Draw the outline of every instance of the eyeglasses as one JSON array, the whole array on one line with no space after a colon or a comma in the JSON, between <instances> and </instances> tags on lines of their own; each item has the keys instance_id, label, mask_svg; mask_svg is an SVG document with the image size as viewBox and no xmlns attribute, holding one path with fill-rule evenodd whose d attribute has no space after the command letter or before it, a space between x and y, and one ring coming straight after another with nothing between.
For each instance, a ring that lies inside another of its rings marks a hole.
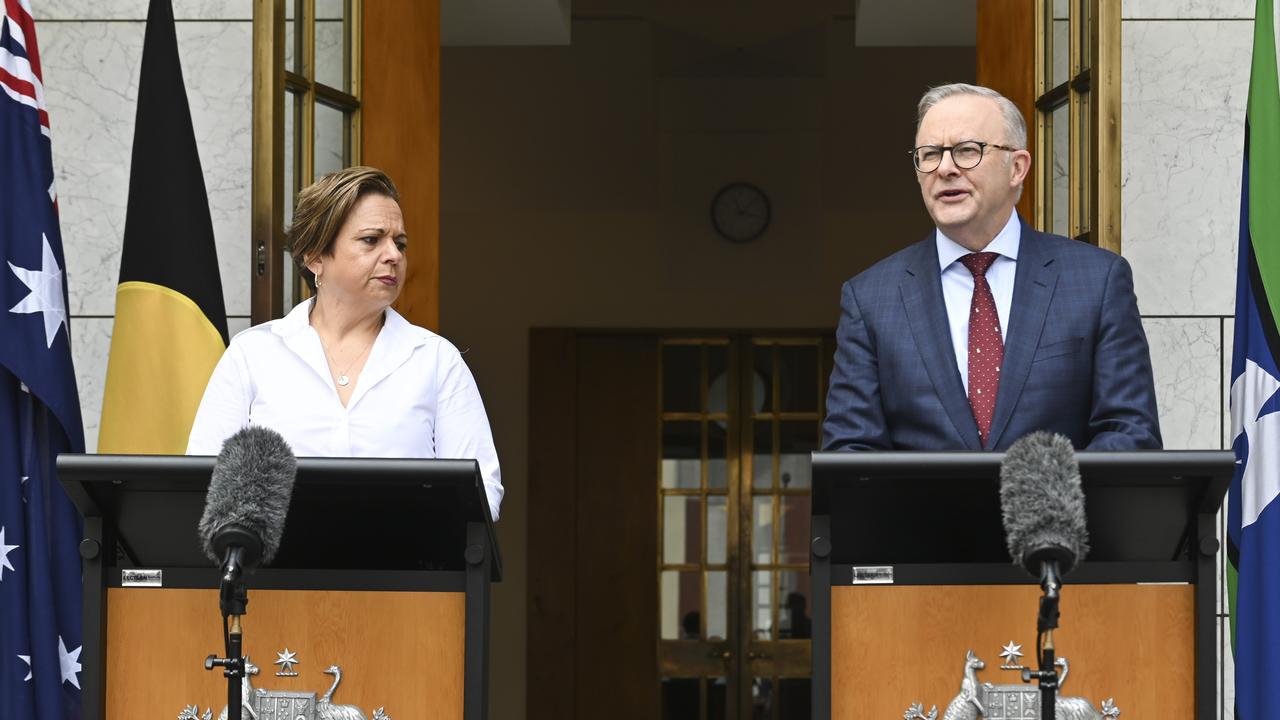
<instances>
[{"instance_id":1,"label":"eyeglasses","mask_svg":"<svg viewBox=\"0 0 1280 720\"><path fill-rule=\"evenodd\" d=\"M941 163L944 153L949 151L956 167L960 169L972 169L980 163L987 147L1013 152L1017 152L1018 148L977 141L964 141L951 146L922 145L909 152L916 170L922 173L931 173L938 169Z\"/></svg>"}]
</instances>

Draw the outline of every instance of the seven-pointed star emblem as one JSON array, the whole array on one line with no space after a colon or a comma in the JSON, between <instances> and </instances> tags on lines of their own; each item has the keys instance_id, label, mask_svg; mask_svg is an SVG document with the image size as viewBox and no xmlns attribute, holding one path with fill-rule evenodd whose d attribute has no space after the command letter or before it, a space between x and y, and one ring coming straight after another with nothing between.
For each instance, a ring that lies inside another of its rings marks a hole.
<instances>
[{"instance_id":1,"label":"seven-pointed star emblem","mask_svg":"<svg viewBox=\"0 0 1280 720\"><path fill-rule=\"evenodd\" d=\"M278 658L274 664L281 665L281 673L289 673L293 671L293 666L299 662L296 658L296 653L292 652L286 647L283 652L277 653Z\"/></svg>"},{"instance_id":2,"label":"seven-pointed star emblem","mask_svg":"<svg viewBox=\"0 0 1280 720\"><path fill-rule=\"evenodd\" d=\"M0 525L0 581L3 581L5 569L16 572L8 557L11 552L21 546L17 545L8 545L5 541L5 528Z\"/></svg>"},{"instance_id":3,"label":"seven-pointed star emblem","mask_svg":"<svg viewBox=\"0 0 1280 720\"><path fill-rule=\"evenodd\" d=\"M62 682L69 682L78 689L80 688L77 673L82 672L82 667L78 659L83 647L76 647L73 651L68 651L64 642L63 638L59 635L59 652L62 680Z\"/></svg>"},{"instance_id":4,"label":"seven-pointed star emblem","mask_svg":"<svg viewBox=\"0 0 1280 720\"><path fill-rule=\"evenodd\" d=\"M63 293L63 270L58 267L56 258L46 236L42 235L43 246L42 253L42 267L38 270L22 268L8 262L9 268L31 292L9 310L14 313L42 313L47 346L51 347L60 326L66 325L67 316Z\"/></svg>"},{"instance_id":5,"label":"seven-pointed star emblem","mask_svg":"<svg viewBox=\"0 0 1280 720\"><path fill-rule=\"evenodd\" d=\"M1006 664L1013 665L1017 665L1019 658L1023 656L1021 649L1021 645L1010 641L1007 645L1003 646L1003 650L999 655L1006 660Z\"/></svg>"}]
</instances>

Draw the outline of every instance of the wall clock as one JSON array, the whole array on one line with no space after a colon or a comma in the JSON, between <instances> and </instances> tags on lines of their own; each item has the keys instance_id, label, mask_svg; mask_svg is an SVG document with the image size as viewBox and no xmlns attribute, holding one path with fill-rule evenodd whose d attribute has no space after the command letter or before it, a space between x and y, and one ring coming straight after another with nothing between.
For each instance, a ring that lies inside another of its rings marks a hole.
<instances>
[{"instance_id":1,"label":"wall clock","mask_svg":"<svg viewBox=\"0 0 1280 720\"><path fill-rule=\"evenodd\" d=\"M711 203L711 218L713 227L718 234L727 240L737 243L746 243L759 238L769 226L771 218L771 206L768 198L763 190L753 184L742 182L735 182L726 185L717 192Z\"/></svg>"}]
</instances>

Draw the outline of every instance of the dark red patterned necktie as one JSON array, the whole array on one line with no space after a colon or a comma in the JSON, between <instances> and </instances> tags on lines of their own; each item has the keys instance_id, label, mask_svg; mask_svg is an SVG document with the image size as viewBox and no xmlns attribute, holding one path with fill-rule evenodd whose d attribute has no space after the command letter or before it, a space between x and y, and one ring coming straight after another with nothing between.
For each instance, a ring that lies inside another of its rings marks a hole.
<instances>
[{"instance_id":1,"label":"dark red patterned necktie","mask_svg":"<svg viewBox=\"0 0 1280 720\"><path fill-rule=\"evenodd\" d=\"M973 415L977 424L982 445L986 447L995 406L1003 354L1003 344L999 319L992 293L985 274L999 254L990 252L966 254L959 259L974 276L974 288L970 311L968 341L968 395Z\"/></svg>"}]
</instances>

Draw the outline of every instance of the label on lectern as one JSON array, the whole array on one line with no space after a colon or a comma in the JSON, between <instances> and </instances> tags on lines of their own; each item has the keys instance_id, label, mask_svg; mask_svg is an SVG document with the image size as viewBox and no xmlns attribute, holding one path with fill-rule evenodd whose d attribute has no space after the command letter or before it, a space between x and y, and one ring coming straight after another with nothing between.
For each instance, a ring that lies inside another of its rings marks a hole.
<instances>
[{"instance_id":1,"label":"label on lectern","mask_svg":"<svg viewBox=\"0 0 1280 720\"><path fill-rule=\"evenodd\" d=\"M162 569L121 569L121 587L163 587Z\"/></svg>"},{"instance_id":2,"label":"label on lectern","mask_svg":"<svg viewBox=\"0 0 1280 720\"><path fill-rule=\"evenodd\" d=\"M894 580L894 572L892 566L853 566L852 571L852 584L856 585L869 584L893 584Z\"/></svg>"}]
</instances>

